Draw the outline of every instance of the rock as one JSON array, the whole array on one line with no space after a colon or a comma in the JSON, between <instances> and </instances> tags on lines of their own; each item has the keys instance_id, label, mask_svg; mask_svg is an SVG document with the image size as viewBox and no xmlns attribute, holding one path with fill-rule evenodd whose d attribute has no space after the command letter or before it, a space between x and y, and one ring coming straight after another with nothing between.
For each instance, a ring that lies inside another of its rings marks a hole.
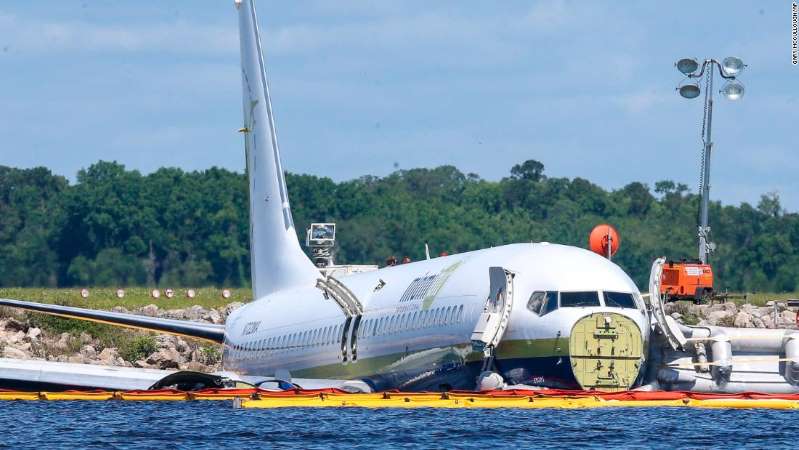
<instances>
[{"instance_id":1,"label":"rock","mask_svg":"<svg viewBox=\"0 0 799 450\"><path fill-rule=\"evenodd\" d=\"M783 324L786 325L790 324L792 325L796 323L796 313L792 311L788 310L785 310L780 313L780 317L781 319Z\"/></svg>"},{"instance_id":2,"label":"rock","mask_svg":"<svg viewBox=\"0 0 799 450\"><path fill-rule=\"evenodd\" d=\"M706 306L705 310L706 314L710 314L711 312L718 311L722 311L725 309L723 304L716 303L711 305Z\"/></svg>"},{"instance_id":3,"label":"rock","mask_svg":"<svg viewBox=\"0 0 799 450\"><path fill-rule=\"evenodd\" d=\"M80 354L86 358L84 359L94 359L97 357L97 353L95 348L91 345L84 345L81 349Z\"/></svg>"},{"instance_id":4,"label":"rock","mask_svg":"<svg viewBox=\"0 0 799 450\"><path fill-rule=\"evenodd\" d=\"M764 327L770 329L776 328L774 323L773 316L769 315L765 315L760 318L763 322L764 323Z\"/></svg>"},{"instance_id":5,"label":"rock","mask_svg":"<svg viewBox=\"0 0 799 450\"><path fill-rule=\"evenodd\" d=\"M752 317L751 315L743 311L739 311L735 316L733 323L734 327L744 328L751 327Z\"/></svg>"},{"instance_id":6,"label":"rock","mask_svg":"<svg viewBox=\"0 0 799 450\"><path fill-rule=\"evenodd\" d=\"M5 346L3 349L3 357L13 359L26 360L30 359L30 355L20 349L10 346Z\"/></svg>"},{"instance_id":7,"label":"rock","mask_svg":"<svg viewBox=\"0 0 799 450\"><path fill-rule=\"evenodd\" d=\"M123 313L129 313L129 312L125 307L119 306L117 306L111 309L112 312Z\"/></svg>"},{"instance_id":8,"label":"rock","mask_svg":"<svg viewBox=\"0 0 799 450\"><path fill-rule=\"evenodd\" d=\"M178 336L175 340L175 348L178 352L182 354L187 352L188 350L189 352L189 346L187 342Z\"/></svg>"},{"instance_id":9,"label":"rock","mask_svg":"<svg viewBox=\"0 0 799 450\"><path fill-rule=\"evenodd\" d=\"M716 310L709 313L707 317L707 321L712 325L718 325L719 323L727 318L732 316L728 311L722 310Z\"/></svg>"},{"instance_id":10,"label":"rock","mask_svg":"<svg viewBox=\"0 0 799 450\"><path fill-rule=\"evenodd\" d=\"M179 309L172 309L174 310L169 310L162 313L161 315L167 318L175 319L178 320L186 320L187 316L185 310Z\"/></svg>"},{"instance_id":11,"label":"rock","mask_svg":"<svg viewBox=\"0 0 799 450\"><path fill-rule=\"evenodd\" d=\"M30 328L27 333L27 337L32 340L36 340L40 337L42 333L41 329L34 327Z\"/></svg>"},{"instance_id":12,"label":"rock","mask_svg":"<svg viewBox=\"0 0 799 450\"><path fill-rule=\"evenodd\" d=\"M98 356L99 362L104 365L118 365L116 360L120 357L116 348L109 347L102 350Z\"/></svg>"},{"instance_id":13,"label":"rock","mask_svg":"<svg viewBox=\"0 0 799 450\"><path fill-rule=\"evenodd\" d=\"M760 307L756 309L757 313L755 315L759 317L761 317L768 316L773 314L773 308L769 307Z\"/></svg>"},{"instance_id":14,"label":"rock","mask_svg":"<svg viewBox=\"0 0 799 450\"><path fill-rule=\"evenodd\" d=\"M737 305L733 302L726 302L722 305L724 310L730 312L737 313L738 309Z\"/></svg>"},{"instance_id":15,"label":"rock","mask_svg":"<svg viewBox=\"0 0 799 450\"><path fill-rule=\"evenodd\" d=\"M5 343L10 344L14 344L20 342L26 337L26 333L24 331L20 330L13 333L6 334Z\"/></svg>"},{"instance_id":16,"label":"rock","mask_svg":"<svg viewBox=\"0 0 799 450\"><path fill-rule=\"evenodd\" d=\"M208 322L215 324L221 324L224 322L221 314L215 309L211 309L203 315L202 320Z\"/></svg>"},{"instance_id":17,"label":"rock","mask_svg":"<svg viewBox=\"0 0 799 450\"><path fill-rule=\"evenodd\" d=\"M755 328L766 328L766 324L765 324L764 320L758 317L753 317L752 322Z\"/></svg>"},{"instance_id":18,"label":"rock","mask_svg":"<svg viewBox=\"0 0 799 450\"><path fill-rule=\"evenodd\" d=\"M31 348L31 344L27 342L21 342L16 344L13 346L24 352L30 352Z\"/></svg>"},{"instance_id":19,"label":"rock","mask_svg":"<svg viewBox=\"0 0 799 450\"><path fill-rule=\"evenodd\" d=\"M751 304L744 304L739 307L739 311L742 311L747 313L753 316L758 309L757 307Z\"/></svg>"},{"instance_id":20,"label":"rock","mask_svg":"<svg viewBox=\"0 0 799 450\"><path fill-rule=\"evenodd\" d=\"M5 329L12 331L20 331L27 332L28 328L27 323L24 323L12 317L13 318L8 318L5 324Z\"/></svg>"},{"instance_id":21,"label":"rock","mask_svg":"<svg viewBox=\"0 0 799 450\"><path fill-rule=\"evenodd\" d=\"M179 368L180 363L184 362L179 353L173 348L171 349L162 349L148 356L145 361L151 366L154 366L160 369L175 369Z\"/></svg>"},{"instance_id":22,"label":"rock","mask_svg":"<svg viewBox=\"0 0 799 450\"><path fill-rule=\"evenodd\" d=\"M185 311L186 318L189 320L198 321L202 319L203 315L207 313L208 311L200 305L194 305Z\"/></svg>"},{"instance_id":23,"label":"rock","mask_svg":"<svg viewBox=\"0 0 799 450\"><path fill-rule=\"evenodd\" d=\"M138 309L138 314L143 315L152 316L150 317L155 317L158 315L159 309L157 305L154 304L150 304Z\"/></svg>"},{"instance_id":24,"label":"rock","mask_svg":"<svg viewBox=\"0 0 799 450\"><path fill-rule=\"evenodd\" d=\"M155 335L156 346L160 349L175 349L177 345L177 337L173 335Z\"/></svg>"},{"instance_id":25,"label":"rock","mask_svg":"<svg viewBox=\"0 0 799 450\"><path fill-rule=\"evenodd\" d=\"M85 332L81 332L79 339L80 339L81 344L90 344L93 340L92 336Z\"/></svg>"},{"instance_id":26,"label":"rock","mask_svg":"<svg viewBox=\"0 0 799 450\"><path fill-rule=\"evenodd\" d=\"M65 332L61 334L59 338L54 344L54 348L61 351L66 351L69 347L70 340L71 338L70 334Z\"/></svg>"},{"instance_id":27,"label":"rock","mask_svg":"<svg viewBox=\"0 0 799 450\"><path fill-rule=\"evenodd\" d=\"M147 363L145 359L141 359L134 362L132 365L137 368L152 368L152 366L151 365Z\"/></svg>"},{"instance_id":28,"label":"rock","mask_svg":"<svg viewBox=\"0 0 799 450\"><path fill-rule=\"evenodd\" d=\"M682 321L681 320L683 316L678 312L674 312L670 314L672 318L678 321Z\"/></svg>"},{"instance_id":29,"label":"rock","mask_svg":"<svg viewBox=\"0 0 799 450\"><path fill-rule=\"evenodd\" d=\"M183 370L199 372L208 373L213 371L211 368L199 362L195 361L189 361L191 362L184 363L179 366L180 370Z\"/></svg>"}]
</instances>

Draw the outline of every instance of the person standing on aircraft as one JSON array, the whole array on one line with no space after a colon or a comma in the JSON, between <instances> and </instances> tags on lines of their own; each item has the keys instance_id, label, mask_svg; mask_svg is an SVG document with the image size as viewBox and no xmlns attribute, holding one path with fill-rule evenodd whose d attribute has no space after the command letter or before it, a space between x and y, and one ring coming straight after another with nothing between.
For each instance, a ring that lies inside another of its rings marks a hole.
<instances>
[{"instance_id":1,"label":"person standing on aircraft","mask_svg":"<svg viewBox=\"0 0 799 450\"><path fill-rule=\"evenodd\" d=\"M389 256L386 261L386 266L393 266L397 265L397 259L396 257L392 255L393 256Z\"/></svg>"}]
</instances>

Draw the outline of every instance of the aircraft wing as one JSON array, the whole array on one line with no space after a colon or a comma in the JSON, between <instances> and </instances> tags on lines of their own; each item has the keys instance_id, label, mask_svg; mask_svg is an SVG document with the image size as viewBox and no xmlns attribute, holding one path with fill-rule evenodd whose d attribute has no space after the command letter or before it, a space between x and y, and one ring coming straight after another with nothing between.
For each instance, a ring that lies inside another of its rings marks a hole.
<instances>
[{"instance_id":1,"label":"aircraft wing","mask_svg":"<svg viewBox=\"0 0 799 450\"><path fill-rule=\"evenodd\" d=\"M29 390L97 389L118 390L146 390L164 378L177 372L173 370L165 370L107 366L35 360L23 360L0 358L0 384L5 388Z\"/></svg>"},{"instance_id":2,"label":"aircraft wing","mask_svg":"<svg viewBox=\"0 0 799 450\"><path fill-rule=\"evenodd\" d=\"M223 343L225 331L224 325L160 318L124 313L39 303L9 299L0 299L0 306L11 307L58 316L102 323L131 328L154 331L200 339L216 343Z\"/></svg>"}]
</instances>

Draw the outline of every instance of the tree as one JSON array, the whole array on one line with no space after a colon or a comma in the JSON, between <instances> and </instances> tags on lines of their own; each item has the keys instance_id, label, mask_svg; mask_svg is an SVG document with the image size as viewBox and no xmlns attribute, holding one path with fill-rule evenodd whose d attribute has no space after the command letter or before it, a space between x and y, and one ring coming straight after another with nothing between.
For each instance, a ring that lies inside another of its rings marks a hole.
<instances>
[{"instance_id":1,"label":"tree","mask_svg":"<svg viewBox=\"0 0 799 450\"><path fill-rule=\"evenodd\" d=\"M511 178L519 180L523 180L535 182L540 182L543 178L544 166L541 162L534 160L527 160L521 164L514 165L511 170Z\"/></svg>"}]
</instances>

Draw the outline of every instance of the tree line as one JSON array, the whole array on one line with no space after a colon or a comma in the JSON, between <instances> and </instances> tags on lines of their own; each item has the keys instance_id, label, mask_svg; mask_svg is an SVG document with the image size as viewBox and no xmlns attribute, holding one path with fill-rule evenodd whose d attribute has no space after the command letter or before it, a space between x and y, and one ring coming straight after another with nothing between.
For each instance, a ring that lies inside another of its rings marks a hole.
<instances>
[{"instance_id":1,"label":"tree line","mask_svg":"<svg viewBox=\"0 0 799 450\"><path fill-rule=\"evenodd\" d=\"M621 232L622 248L614 259L645 290L652 259L664 255L675 259L696 257L698 196L685 185L665 180L656 183L653 190L637 181L610 192L584 179L547 177L541 162L530 160L512 167L509 176L498 181L487 181L474 174L464 174L452 166L397 171L385 177L368 176L341 182L310 175L286 174L290 198L301 241L310 222L338 222L337 262L383 264L388 256L423 258L425 241L433 251L462 252L514 242L546 241L586 247L588 234L595 224L610 223ZM190 172L167 167L146 175L114 162L100 162L78 172L75 184L45 168L22 169L0 166L0 286L229 286L249 286L248 195L246 174L218 168ZM799 284L799 214L784 212L776 194L764 194L756 207L744 202L738 206L710 203L711 239L719 245L712 257L718 288L734 291L796 291Z\"/></svg>"}]
</instances>

